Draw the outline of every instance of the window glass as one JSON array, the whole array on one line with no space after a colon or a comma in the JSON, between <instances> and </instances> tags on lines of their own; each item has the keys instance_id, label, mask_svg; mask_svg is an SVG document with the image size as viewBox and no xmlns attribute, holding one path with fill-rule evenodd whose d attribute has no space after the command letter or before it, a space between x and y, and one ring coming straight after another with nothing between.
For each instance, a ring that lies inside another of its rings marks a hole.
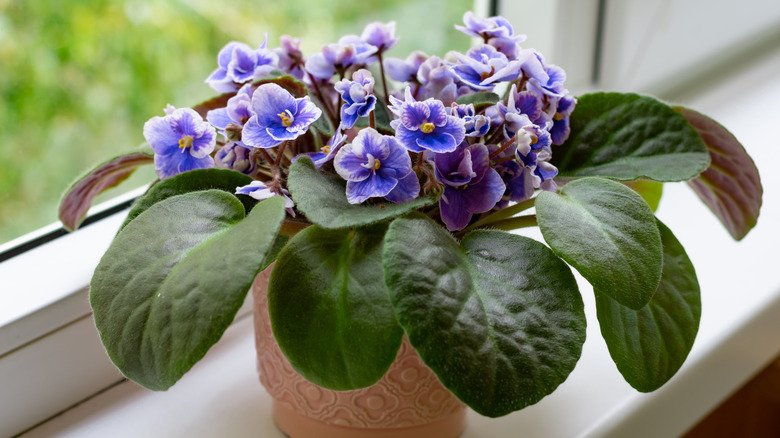
<instances>
[{"instance_id":1,"label":"window glass","mask_svg":"<svg viewBox=\"0 0 780 438\"><path fill-rule=\"evenodd\" d=\"M3 77L0 86L0 244L54 221L59 198L68 185L93 165L139 147L143 143L142 123L161 112L166 105L192 106L217 94L203 81L216 67L216 54L222 46L233 39L258 47L268 31L269 47L277 47L282 34L303 38L303 53L310 54L346 33L360 33L369 21L396 21L400 41L388 56L405 57L412 49L442 55L449 49L467 50L470 40L452 27L462 22L463 12L473 8L474 0L298 0L289 2L265 0L234 0L227 2L208 0L82 0L76 1L44 0L0 0L0 63ZM127 190L152 180L154 171L148 166L117 190ZM116 196L117 191L102 196Z\"/></svg>"}]
</instances>

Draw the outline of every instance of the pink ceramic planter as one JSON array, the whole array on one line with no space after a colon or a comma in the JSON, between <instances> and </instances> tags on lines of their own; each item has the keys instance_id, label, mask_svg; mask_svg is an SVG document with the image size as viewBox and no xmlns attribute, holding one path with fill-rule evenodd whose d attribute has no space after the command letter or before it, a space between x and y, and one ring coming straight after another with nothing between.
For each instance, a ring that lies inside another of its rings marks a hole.
<instances>
[{"instance_id":1,"label":"pink ceramic planter","mask_svg":"<svg viewBox=\"0 0 780 438\"><path fill-rule=\"evenodd\" d=\"M424 365L418 355L405 338L395 361L382 379L372 387L351 391L335 391L323 388L307 381L293 369L282 353L273 337L268 313L266 293L270 268L258 275L252 287L258 360L257 365L261 382L273 398L273 413L277 426L291 438L456 438L465 426L466 407L453 394L443 387L431 370Z\"/></svg>"}]
</instances>

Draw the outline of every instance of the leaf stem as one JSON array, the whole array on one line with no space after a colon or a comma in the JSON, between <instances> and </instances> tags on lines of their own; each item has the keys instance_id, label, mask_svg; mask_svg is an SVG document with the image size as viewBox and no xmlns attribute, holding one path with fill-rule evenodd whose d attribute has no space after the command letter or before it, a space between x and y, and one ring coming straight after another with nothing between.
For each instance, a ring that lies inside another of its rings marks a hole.
<instances>
[{"instance_id":1,"label":"leaf stem","mask_svg":"<svg viewBox=\"0 0 780 438\"><path fill-rule=\"evenodd\" d=\"M287 219L285 219L282 223L278 233L284 235L291 237L295 235L299 232L311 225L310 223L298 221Z\"/></svg>"},{"instance_id":2,"label":"leaf stem","mask_svg":"<svg viewBox=\"0 0 780 438\"><path fill-rule=\"evenodd\" d=\"M536 215L522 215L524 216L513 217L495 222L490 224L490 228L508 231L521 228L526 228L536 226L538 225Z\"/></svg>"},{"instance_id":3,"label":"leaf stem","mask_svg":"<svg viewBox=\"0 0 780 438\"><path fill-rule=\"evenodd\" d=\"M473 229L480 228L504 220L513 216L534 206L535 198L531 198L495 212L487 216L482 218L473 224L467 227L464 231L469 231Z\"/></svg>"}]
</instances>

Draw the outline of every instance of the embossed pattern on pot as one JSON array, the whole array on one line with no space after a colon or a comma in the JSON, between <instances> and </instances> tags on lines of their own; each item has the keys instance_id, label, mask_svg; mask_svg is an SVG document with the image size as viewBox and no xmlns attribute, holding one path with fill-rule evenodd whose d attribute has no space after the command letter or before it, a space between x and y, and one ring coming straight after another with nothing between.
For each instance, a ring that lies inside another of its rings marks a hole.
<instances>
[{"instance_id":1,"label":"embossed pattern on pot","mask_svg":"<svg viewBox=\"0 0 780 438\"><path fill-rule=\"evenodd\" d=\"M271 267L257 276L252 288L255 305L255 326L258 357L257 366L261 382L275 401L276 409L289 410L326 424L353 428L382 429L399 429L425 425L450 417L456 417L462 422L466 406L442 385L431 370L425 365L405 337L396 359L384 377L376 384L370 387L351 391L334 391L320 387L306 380L294 370L282 353L273 337L267 307L266 289Z\"/></svg>"}]
</instances>

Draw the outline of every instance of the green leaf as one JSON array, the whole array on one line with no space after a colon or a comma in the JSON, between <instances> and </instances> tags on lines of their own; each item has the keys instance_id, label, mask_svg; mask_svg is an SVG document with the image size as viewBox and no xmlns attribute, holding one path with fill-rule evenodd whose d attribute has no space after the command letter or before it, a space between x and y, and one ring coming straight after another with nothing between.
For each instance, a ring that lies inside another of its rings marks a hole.
<instances>
[{"instance_id":1,"label":"green leaf","mask_svg":"<svg viewBox=\"0 0 780 438\"><path fill-rule=\"evenodd\" d=\"M277 197L260 202L244 220L244 208L235 196L217 189L174 196L152 206L129 224L114 240L97 267L91 282L90 302L101 339L111 359L128 378L150 389L165 390L172 385L201 358L220 337L233 319L260 268L267 262L267 254L274 243L279 226L285 215L283 198Z\"/></svg>"},{"instance_id":2,"label":"green leaf","mask_svg":"<svg viewBox=\"0 0 780 438\"><path fill-rule=\"evenodd\" d=\"M712 165L698 177L688 182L697 194L725 226L734 239L741 240L756 224L762 203L763 192L758 171L753 161L739 142L728 130L710 118L693 110L680 107L673 108L687 119L708 147Z\"/></svg>"},{"instance_id":3,"label":"green leaf","mask_svg":"<svg viewBox=\"0 0 780 438\"><path fill-rule=\"evenodd\" d=\"M680 368L689 354L698 330L701 311L700 291L694 268L682 246L667 227L658 220L658 226L662 237L664 254L663 273L657 290L648 304L637 311L623 306L595 288L597 311L601 331L613 359L622 375L631 386L642 392L654 391L668 381Z\"/></svg>"},{"instance_id":4,"label":"green leaf","mask_svg":"<svg viewBox=\"0 0 780 438\"><path fill-rule=\"evenodd\" d=\"M480 414L494 417L501 416L535 403L551 392L566 379L580 357L586 326L582 300L570 268L543 244L528 238L497 231L477 231L467 234L460 245L439 225L421 214L413 214L392 222L385 239L384 261L385 277L399 321L404 328L412 345L445 386L459 398Z\"/></svg>"},{"instance_id":5,"label":"green leaf","mask_svg":"<svg viewBox=\"0 0 780 438\"><path fill-rule=\"evenodd\" d=\"M583 178L571 182L562 187L561 194L541 192L535 203L538 223L544 238L556 253L579 271L593 286L620 303L633 309L638 309L646 305L655 291L661 275L663 260L661 238L651 209L639 195L629 188L617 182L600 178Z\"/></svg>"},{"instance_id":6,"label":"green leaf","mask_svg":"<svg viewBox=\"0 0 780 438\"><path fill-rule=\"evenodd\" d=\"M706 146L695 131L683 117L666 104L648 96L642 96L631 93L593 93L581 96L571 117L571 133L567 142L556 148L551 163L557 166L561 177L601 176L621 180L631 180L646 178L664 182L671 181L684 181L697 176L709 166L710 160Z\"/></svg>"},{"instance_id":7,"label":"green leaf","mask_svg":"<svg viewBox=\"0 0 780 438\"><path fill-rule=\"evenodd\" d=\"M72 231L78 228L96 196L104 191L117 185L126 179L140 166L153 163L153 155L142 152L136 152L119 156L102 163L81 177L67 190L60 203L59 218L65 228Z\"/></svg>"},{"instance_id":8,"label":"green leaf","mask_svg":"<svg viewBox=\"0 0 780 438\"><path fill-rule=\"evenodd\" d=\"M197 169L179 174L161 181L152 186L132 207L120 230L124 229L130 222L153 205L170 197L190 192L213 189L218 189L233 194L237 187L250 184L253 178L232 170L220 169ZM238 197L244 206L246 213L258 202L248 196L242 195Z\"/></svg>"},{"instance_id":9,"label":"green leaf","mask_svg":"<svg viewBox=\"0 0 780 438\"><path fill-rule=\"evenodd\" d=\"M384 101L380 99L377 99L374 112L375 118L376 129L382 133L388 135L394 135L395 133L394 129L391 127L390 123L392 119L390 112L387 107Z\"/></svg>"},{"instance_id":10,"label":"green leaf","mask_svg":"<svg viewBox=\"0 0 780 438\"><path fill-rule=\"evenodd\" d=\"M319 99L314 96L310 96L310 100L320 109L321 115L313 122L312 126L321 133L330 136L334 135L334 128L326 110L323 104Z\"/></svg>"},{"instance_id":11,"label":"green leaf","mask_svg":"<svg viewBox=\"0 0 780 438\"><path fill-rule=\"evenodd\" d=\"M500 98L496 93L488 92L482 92L478 93L475 93L462 96L456 100L458 104L472 104L475 106L475 110L478 111L482 108L488 106L493 105L499 102Z\"/></svg>"},{"instance_id":12,"label":"green leaf","mask_svg":"<svg viewBox=\"0 0 780 438\"><path fill-rule=\"evenodd\" d=\"M436 202L435 198L431 196L423 197L404 203L398 204L387 201L378 203L350 204L347 200L345 192L347 184L338 176L326 174L317 170L309 157L299 156L290 167L288 182L288 187L298 209L312 222L325 228L334 229L356 227L384 221Z\"/></svg>"},{"instance_id":13,"label":"green leaf","mask_svg":"<svg viewBox=\"0 0 780 438\"><path fill-rule=\"evenodd\" d=\"M646 180L638 180L634 181L624 182L624 184L639 194L648 204L653 212L657 211L663 192L663 183Z\"/></svg>"},{"instance_id":14,"label":"green leaf","mask_svg":"<svg viewBox=\"0 0 780 438\"><path fill-rule=\"evenodd\" d=\"M268 294L269 311L274 335L281 349L295 370L315 384L335 390L351 390L369 386L377 382L386 372L394 360L401 343L403 331L397 323L384 280L382 266L382 240L388 225L380 224L354 230L327 230L314 225L295 235L278 258L270 279Z\"/></svg>"}]
</instances>

